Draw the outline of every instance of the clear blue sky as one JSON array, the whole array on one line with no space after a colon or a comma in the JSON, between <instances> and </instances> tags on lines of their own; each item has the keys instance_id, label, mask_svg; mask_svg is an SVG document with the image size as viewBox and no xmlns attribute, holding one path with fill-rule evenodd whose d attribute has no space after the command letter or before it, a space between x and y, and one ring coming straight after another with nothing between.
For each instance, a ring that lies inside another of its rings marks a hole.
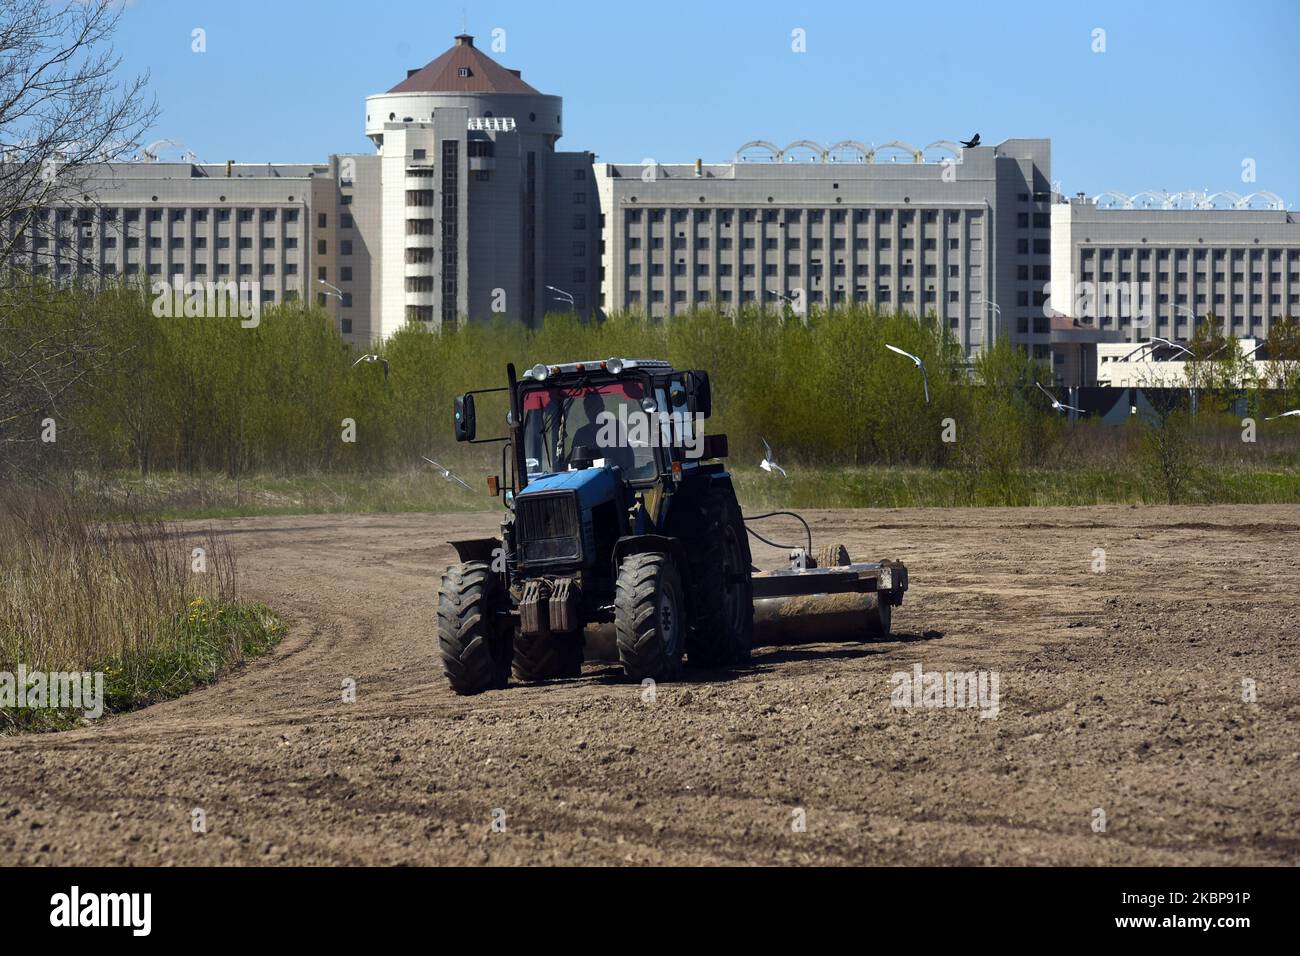
<instances>
[{"instance_id":1,"label":"clear blue sky","mask_svg":"<svg viewBox=\"0 0 1300 956\"><path fill-rule=\"evenodd\" d=\"M798 139L926 142L963 138L978 130L986 144L1010 137L1051 137L1054 175L1067 193L1155 189L1272 190L1300 209L1300 76L1296 69L1300 0L1209 3L1201 0L918 0L886 2L585 2L431 2L427 0L131 0L118 44L128 70L149 70L162 113L155 135L181 141L206 161L322 162L329 153L370 150L362 134L365 95L382 92L445 50L464 24L486 51L494 28L505 29L507 52L493 56L540 90L565 97L565 150L594 150L603 161L728 161L741 143L758 137L782 144ZM191 53L191 30L206 30L207 53ZM791 31L806 30L807 52L791 52ZM1242 160L1256 160L1257 182L1242 183ZM1095 28L1106 30L1106 52L1092 52Z\"/></svg>"}]
</instances>

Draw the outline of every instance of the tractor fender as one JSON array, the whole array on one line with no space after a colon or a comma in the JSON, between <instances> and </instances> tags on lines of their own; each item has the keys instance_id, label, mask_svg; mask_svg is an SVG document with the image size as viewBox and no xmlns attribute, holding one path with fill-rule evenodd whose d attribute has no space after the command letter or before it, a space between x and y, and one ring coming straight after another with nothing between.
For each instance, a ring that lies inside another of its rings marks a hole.
<instances>
[{"instance_id":1,"label":"tractor fender","mask_svg":"<svg viewBox=\"0 0 1300 956\"><path fill-rule=\"evenodd\" d=\"M620 564L624 558L632 555L646 553L668 553L680 568L683 564L683 555L680 541L676 538L657 534L641 534L622 537L615 543L612 554L612 565L613 577L617 579Z\"/></svg>"},{"instance_id":2,"label":"tractor fender","mask_svg":"<svg viewBox=\"0 0 1300 956\"><path fill-rule=\"evenodd\" d=\"M717 465L712 468L705 466L691 472L680 482L674 497L691 494L706 489L723 489L735 495L731 474Z\"/></svg>"},{"instance_id":3,"label":"tractor fender","mask_svg":"<svg viewBox=\"0 0 1300 956\"><path fill-rule=\"evenodd\" d=\"M474 561L482 561L491 564L495 556L502 547L501 539L491 538L482 538L447 542L452 546L461 562Z\"/></svg>"},{"instance_id":4,"label":"tractor fender","mask_svg":"<svg viewBox=\"0 0 1300 956\"><path fill-rule=\"evenodd\" d=\"M700 494L717 489L726 492L734 501L736 497L730 473L720 467L707 470L700 469L692 472L680 482L676 491L669 497L663 520L665 526L670 522L674 509L688 505Z\"/></svg>"}]
</instances>

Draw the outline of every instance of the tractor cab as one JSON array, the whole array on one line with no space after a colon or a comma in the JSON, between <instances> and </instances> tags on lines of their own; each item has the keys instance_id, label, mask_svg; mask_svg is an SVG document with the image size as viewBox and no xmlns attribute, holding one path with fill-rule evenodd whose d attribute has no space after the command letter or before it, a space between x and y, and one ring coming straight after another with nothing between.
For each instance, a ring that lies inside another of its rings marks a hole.
<instances>
[{"instance_id":1,"label":"tractor cab","mask_svg":"<svg viewBox=\"0 0 1300 956\"><path fill-rule=\"evenodd\" d=\"M722 472L716 460L726 455L726 436L705 436L703 424L712 411L708 375L702 371L678 370L662 360L613 358L602 361L533 366L520 377L508 368L510 400L509 435L485 440L475 437L474 395L502 389L486 389L464 394L456 399L455 426L458 441L506 443L505 470L490 486L516 514L521 499L564 491L578 494L585 511L616 499L623 508L639 507L641 531L662 526L671 493L696 471Z\"/></svg>"}]
</instances>

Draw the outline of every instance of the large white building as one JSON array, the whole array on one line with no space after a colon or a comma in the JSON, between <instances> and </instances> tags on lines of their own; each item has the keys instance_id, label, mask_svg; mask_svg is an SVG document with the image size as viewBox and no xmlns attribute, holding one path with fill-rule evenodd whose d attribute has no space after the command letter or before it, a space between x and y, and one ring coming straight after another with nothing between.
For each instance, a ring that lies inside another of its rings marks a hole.
<instances>
[{"instance_id":1,"label":"large white building","mask_svg":"<svg viewBox=\"0 0 1300 956\"><path fill-rule=\"evenodd\" d=\"M1146 194L1130 197L1109 194L1058 201L1052 208L1052 309L1099 331L1098 339L1120 345L1087 355L1075 385L1119 376L1131 381L1169 371L1147 368L1153 357L1170 358L1159 350L1144 350L1123 365L1136 367L1103 371L1096 366L1101 359L1114 363L1135 344L1159 338L1175 342L1190 340L1199 324L1208 323L1227 336L1250 340L1249 351L1267 337L1275 322L1287 316L1300 316L1300 221L1274 194Z\"/></svg>"},{"instance_id":2,"label":"large white building","mask_svg":"<svg viewBox=\"0 0 1300 956\"><path fill-rule=\"evenodd\" d=\"M359 343L389 336L410 321L433 330L462 318L499 314L533 325L548 311L567 310L590 316L597 304L600 221L590 153L555 151L562 132L562 100L539 92L475 47L472 36L460 35L448 51L383 93L365 99L364 129L376 148L375 154L331 156L325 163L305 165L171 162L112 163L97 167L47 208L29 210L0 225L10 264L61 280L126 277L151 282L233 281L258 286L255 294L263 305L311 294L335 316L342 334Z\"/></svg>"},{"instance_id":3,"label":"large white building","mask_svg":"<svg viewBox=\"0 0 1300 956\"><path fill-rule=\"evenodd\" d=\"M968 355L1005 336L1045 361L1050 355L1051 331L1042 309L1043 288L1050 276L1050 142L1037 138L969 148L941 141L922 148L897 142L878 149L850 141L827 147L806 140L782 149L763 143L746 144L732 163L683 165L598 164L597 177L603 217L602 301L607 310L634 310L660 317L708 304L723 307L788 302L801 309L827 309L859 302L889 311L937 315Z\"/></svg>"}]
</instances>

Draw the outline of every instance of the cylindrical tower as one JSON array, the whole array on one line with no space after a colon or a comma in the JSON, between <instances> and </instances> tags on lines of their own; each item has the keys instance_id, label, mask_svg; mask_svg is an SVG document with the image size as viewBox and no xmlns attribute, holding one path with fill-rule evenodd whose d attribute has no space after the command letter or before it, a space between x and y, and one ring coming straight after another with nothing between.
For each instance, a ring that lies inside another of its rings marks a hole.
<instances>
[{"instance_id":1,"label":"cylindrical tower","mask_svg":"<svg viewBox=\"0 0 1300 956\"><path fill-rule=\"evenodd\" d=\"M365 130L380 154L382 210L381 334L387 336L411 320L436 328L465 316L502 312L530 323L536 321L546 307L544 249L547 168L562 130L562 98L544 95L476 48L472 36L461 34L450 49L387 92L367 97Z\"/></svg>"}]
</instances>

